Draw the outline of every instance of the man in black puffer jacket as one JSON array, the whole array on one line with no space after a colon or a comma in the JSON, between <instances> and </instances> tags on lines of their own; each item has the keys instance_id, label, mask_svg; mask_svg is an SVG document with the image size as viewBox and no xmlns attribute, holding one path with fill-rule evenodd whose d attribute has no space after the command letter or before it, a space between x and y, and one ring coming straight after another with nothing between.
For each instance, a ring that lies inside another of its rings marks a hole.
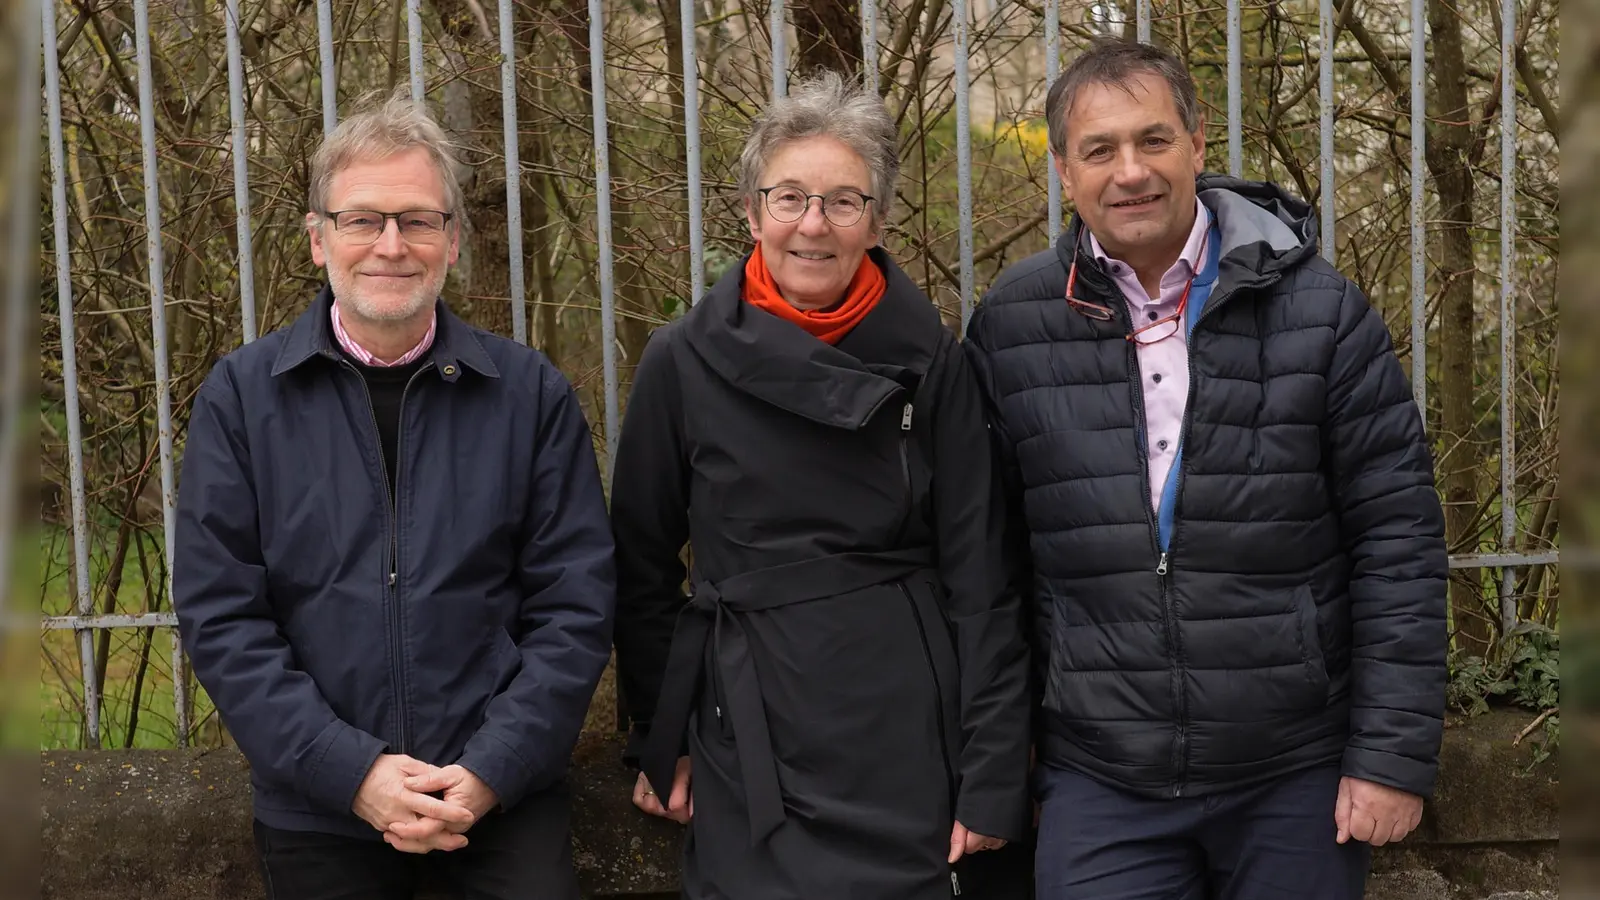
<instances>
[{"instance_id":1,"label":"man in black puffer jacket","mask_svg":"<svg viewBox=\"0 0 1600 900\"><path fill-rule=\"evenodd\" d=\"M1416 825L1435 778L1444 709L1447 557L1423 425L1382 320L1354 285L1316 254L1317 224L1307 205L1269 184L1203 174L1204 137L1192 80L1170 53L1129 42L1104 40L1087 50L1050 89L1047 107L1052 154L1077 213L1056 246L1003 272L969 323L968 342L990 403L991 426L1012 483L1017 572L1032 603L1041 706L1036 732L1041 816L1035 878L1040 898L1360 897L1372 846L1400 839Z\"/></svg>"}]
</instances>

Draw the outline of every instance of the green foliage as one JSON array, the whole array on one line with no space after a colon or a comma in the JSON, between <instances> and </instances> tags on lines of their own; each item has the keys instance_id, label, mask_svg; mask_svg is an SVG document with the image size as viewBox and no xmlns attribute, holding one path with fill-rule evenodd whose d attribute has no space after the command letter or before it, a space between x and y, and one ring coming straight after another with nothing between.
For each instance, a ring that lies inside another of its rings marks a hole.
<instances>
[{"instance_id":1,"label":"green foliage","mask_svg":"<svg viewBox=\"0 0 1600 900\"><path fill-rule=\"evenodd\" d=\"M1446 700L1450 708L1469 717L1487 712L1492 704L1507 704L1545 715L1540 733L1530 736L1534 757L1529 768L1548 758L1558 745L1560 724L1558 712L1560 683L1559 633L1538 623L1525 622L1513 629L1500 643L1490 658L1452 650Z\"/></svg>"}]
</instances>

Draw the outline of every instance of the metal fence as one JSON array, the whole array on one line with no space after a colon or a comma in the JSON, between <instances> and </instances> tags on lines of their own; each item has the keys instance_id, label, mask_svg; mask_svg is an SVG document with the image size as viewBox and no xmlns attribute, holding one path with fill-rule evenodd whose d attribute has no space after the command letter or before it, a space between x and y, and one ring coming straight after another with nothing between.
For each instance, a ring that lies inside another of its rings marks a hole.
<instances>
[{"instance_id":1,"label":"metal fence","mask_svg":"<svg viewBox=\"0 0 1600 900\"><path fill-rule=\"evenodd\" d=\"M75 346L55 0L42 0L44 76L66 424L70 474L71 557L76 615L43 617L43 628L73 630L77 635L82 668L83 700L89 745L98 747L101 734L93 636L97 629L170 628L178 743L185 744L189 730L183 653L173 613L97 615L92 605L83 452ZM1513 178L1517 149L1515 79L1501 78L1500 122L1501 544L1505 552L1452 556L1450 567L1499 570L1502 628L1516 624L1515 569L1557 563L1558 552L1517 553L1512 406L1516 197ZM140 125L145 191L145 216L160 451L161 503L165 560L172 557L175 495L172 402L168 369L160 205L152 93L149 0L134 0ZM1410 193L1412 380L1417 402L1426 409L1426 269L1424 203L1426 13L1423 0L1411 0ZM605 77L591 76L604 389L604 432L608 460L614 457L620 419ZM256 338L255 296L238 0L226 0L227 45L243 341ZM519 174L513 3L498 0L513 338L527 344ZM954 78L959 195L960 315L965 326L974 301L973 212L968 62L971 12L967 0L954 0ZM695 3L681 2L684 93L692 299L698 301L705 287ZM1241 175L1243 164L1241 89L1241 0L1227 0L1227 156L1230 173ZM323 129L330 132L338 123L332 0L317 0ZM1320 184L1334 184L1334 53L1320 53ZM772 91L784 95L790 63L784 0L771 0ZM409 70L412 96L424 97L421 0L406 0ZM879 83L877 0L861 0L864 77L870 86ZM1060 72L1061 0L1045 0L1041 31L1050 79ZM591 73L605 72L605 21L602 0L588 0ZM1501 0L1501 72L1514 72L1516 0ZM1332 189L1321 190L1322 254L1334 258L1336 213ZM1061 228L1062 188L1052 167L1048 176L1048 232L1053 242ZM1320 0L1321 47L1329 48L1335 31L1333 0ZM1151 40L1151 0L1136 0L1136 35Z\"/></svg>"}]
</instances>

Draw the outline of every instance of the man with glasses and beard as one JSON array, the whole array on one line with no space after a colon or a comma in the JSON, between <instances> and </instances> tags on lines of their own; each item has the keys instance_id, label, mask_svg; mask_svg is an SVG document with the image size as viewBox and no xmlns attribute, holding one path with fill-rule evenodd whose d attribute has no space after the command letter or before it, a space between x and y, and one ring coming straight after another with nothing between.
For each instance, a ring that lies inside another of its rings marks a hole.
<instances>
[{"instance_id":1,"label":"man with glasses and beard","mask_svg":"<svg viewBox=\"0 0 1600 900\"><path fill-rule=\"evenodd\" d=\"M1014 584L1030 601L1037 696L1035 789L1041 803L1035 875L1040 898L1354 898L1362 895L1371 846L1399 840L1415 827L1435 778L1445 696L1447 560L1426 435L1385 326L1358 288L1317 255L1318 224L1306 204L1270 184L1202 173L1205 141L1194 84L1171 53L1131 42L1107 39L1089 47L1050 88L1046 109L1052 155L1076 214L1056 246L1003 272L971 320L967 344L987 394L991 431L1012 493L1009 553Z\"/></svg>"},{"instance_id":2,"label":"man with glasses and beard","mask_svg":"<svg viewBox=\"0 0 1600 900\"><path fill-rule=\"evenodd\" d=\"M421 106L399 96L351 117L330 134L312 160L308 231L314 263L326 268L328 283L296 322L228 355L209 373L194 402L181 481L173 589L182 635L198 677L252 768L256 847L269 899L409 898L425 873L472 897L576 899L564 774L592 693L608 658L615 590L612 541L589 429L569 383L540 353L464 324L438 297L459 249L462 197L450 143Z\"/></svg>"}]
</instances>

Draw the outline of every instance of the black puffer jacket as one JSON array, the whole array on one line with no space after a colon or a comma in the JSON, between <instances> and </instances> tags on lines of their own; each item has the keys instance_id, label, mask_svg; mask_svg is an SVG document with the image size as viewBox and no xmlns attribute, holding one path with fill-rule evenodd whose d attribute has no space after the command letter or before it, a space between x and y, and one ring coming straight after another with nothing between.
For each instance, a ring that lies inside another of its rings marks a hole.
<instances>
[{"instance_id":1,"label":"black puffer jacket","mask_svg":"<svg viewBox=\"0 0 1600 900\"><path fill-rule=\"evenodd\" d=\"M1176 521L1163 568L1148 491L1140 381L1126 302L1090 252L1079 255L1077 293L1118 311L1115 322L1092 321L1064 302L1067 268L1084 226L1076 217L1055 248L1020 262L1000 277L971 320L967 339L990 403L991 424L1017 498L1018 577L1030 580L1043 709L1037 743L1041 758L1151 797L1203 794L1342 759L1344 773L1426 795L1434 784L1444 705L1447 565L1441 512L1422 424L1383 322L1352 283L1316 254L1316 224L1308 207L1273 186L1209 174L1198 181L1199 196L1220 225L1222 258L1217 283L1190 338L1191 385L1184 426Z\"/></svg>"}]
</instances>

